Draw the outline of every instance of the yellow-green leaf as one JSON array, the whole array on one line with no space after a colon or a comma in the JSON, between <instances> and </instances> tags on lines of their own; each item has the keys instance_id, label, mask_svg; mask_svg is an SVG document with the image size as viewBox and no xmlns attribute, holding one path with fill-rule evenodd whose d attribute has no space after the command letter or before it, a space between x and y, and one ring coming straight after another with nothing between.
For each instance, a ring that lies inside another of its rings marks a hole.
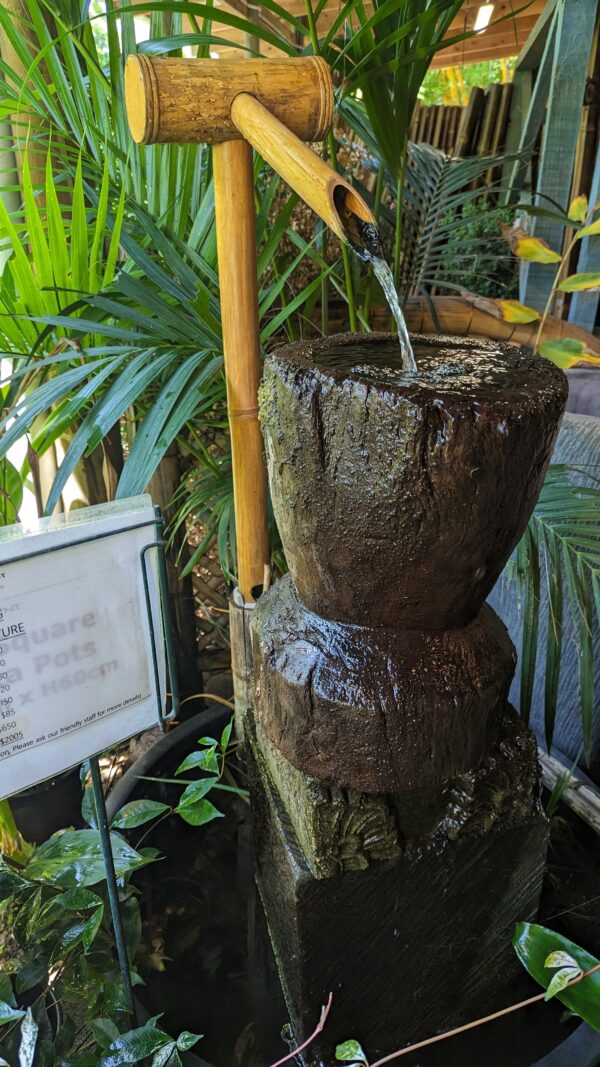
<instances>
[{"instance_id":1,"label":"yellow-green leaf","mask_svg":"<svg viewBox=\"0 0 600 1067\"><path fill-rule=\"evenodd\" d=\"M572 292L586 290L590 290L600 288L600 272L584 272L574 274L564 279L559 285L559 289L564 292Z\"/></svg>"},{"instance_id":2,"label":"yellow-green leaf","mask_svg":"<svg viewBox=\"0 0 600 1067\"><path fill-rule=\"evenodd\" d=\"M515 323L529 323L535 321L540 318L540 313L536 310L520 303L518 300L500 299L497 303L501 311L503 319L508 322Z\"/></svg>"},{"instance_id":3,"label":"yellow-green leaf","mask_svg":"<svg viewBox=\"0 0 600 1067\"><path fill-rule=\"evenodd\" d=\"M600 218L586 226L582 227L577 234L577 240L587 236L591 236L595 235L600 234Z\"/></svg>"},{"instance_id":4,"label":"yellow-green leaf","mask_svg":"<svg viewBox=\"0 0 600 1067\"><path fill-rule=\"evenodd\" d=\"M568 210L568 218L574 221L581 222L585 220L588 212L588 198L584 195L579 195L573 199Z\"/></svg>"},{"instance_id":5,"label":"yellow-green leaf","mask_svg":"<svg viewBox=\"0 0 600 1067\"><path fill-rule=\"evenodd\" d=\"M546 242L538 238L526 236L517 238L514 248L515 254L521 259L533 262L544 263L551 263L560 262L561 258L560 254L554 251L548 246Z\"/></svg>"},{"instance_id":6,"label":"yellow-green leaf","mask_svg":"<svg viewBox=\"0 0 600 1067\"><path fill-rule=\"evenodd\" d=\"M567 369L577 363L583 361L591 363L600 364L600 358L594 356L586 350L585 341L569 338L565 338L561 340L555 339L544 341L539 347L539 354L550 360L563 369Z\"/></svg>"}]
</instances>

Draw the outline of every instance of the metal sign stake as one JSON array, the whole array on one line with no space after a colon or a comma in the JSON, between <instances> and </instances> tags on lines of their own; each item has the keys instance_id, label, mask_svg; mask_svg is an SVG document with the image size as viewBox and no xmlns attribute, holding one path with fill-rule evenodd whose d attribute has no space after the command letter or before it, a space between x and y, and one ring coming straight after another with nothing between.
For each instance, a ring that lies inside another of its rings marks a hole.
<instances>
[{"instance_id":1,"label":"metal sign stake","mask_svg":"<svg viewBox=\"0 0 600 1067\"><path fill-rule=\"evenodd\" d=\"M116 948L123 985L127 1009L135 1026L137 1026L136 1012L129 965L119 900L118 887L110 838L110 832L102 784L99 762L97 756L92 756L89 761L97 822L103 856Z\"/></svg>"}]
</instances>

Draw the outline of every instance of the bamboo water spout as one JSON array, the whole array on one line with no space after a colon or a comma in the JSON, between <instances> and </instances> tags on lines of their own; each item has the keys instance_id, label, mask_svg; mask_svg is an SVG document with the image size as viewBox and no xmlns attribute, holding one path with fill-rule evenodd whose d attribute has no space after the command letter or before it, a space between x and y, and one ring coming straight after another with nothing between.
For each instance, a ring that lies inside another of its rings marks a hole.
<instances>
[{"instance_id":1,"label":"bamboo water spout","mask_svg":"<svg viewBox=\"0 0 600 1067\"><path fill-rule=\"evenodd\" d=\"M254 96L248 93L240 93L232 102L231 117L235 126L262 157L299 196L311 207L342 241L357 245L361 241L363 224L376 230L375 220L368 206L347 181L334 171L332 167L305 144Z\"/></svg>"},{"instance_id":2,"label":"bamboo water spout","mask_svg":"<svg viewBox=\"0 0 600 1067\"><path fill-rule=\"evenodd\" d=\"M375 255L380 254L376 224L369 208L348 182L302 142L323 140L333 121L333 90L329 66L318 56L280 60L201 60L130 55L125 68L126 106L131 133L136 143L205 143L213 145L215 204L224 354L231 438L239 586L243 601L251 604L263 586L269 563L267 515L267 481L257 403L260 357L252 151L252 145L302 199L306 201L342 241L367 247Z\"/></svg>"}]
</instances>

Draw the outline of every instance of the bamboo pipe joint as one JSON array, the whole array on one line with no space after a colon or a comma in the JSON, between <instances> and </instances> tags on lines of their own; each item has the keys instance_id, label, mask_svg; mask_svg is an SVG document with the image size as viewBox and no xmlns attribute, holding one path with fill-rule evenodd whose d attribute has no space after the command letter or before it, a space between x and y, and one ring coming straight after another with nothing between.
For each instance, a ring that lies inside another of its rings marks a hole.
<instances>
[{"instance_id":1,"label":"bamboo pipe joint","mask_svg":"<svg viewBox=\"0 0 600 1067\"><path fill-rule=\"evenodd\" d=\"M137 53L128 57L125 69L125 99L130 130L135 141L142 144L167 143L200 143L213 144L243 137L231 117L233 102L240 93L248 93L261 102L285 126L303 141L321 141L332 126L334 101L331 76L328 65L319 57L302 57L279 60L218 60L153 57Z\"/></svg>"}]
</instances>

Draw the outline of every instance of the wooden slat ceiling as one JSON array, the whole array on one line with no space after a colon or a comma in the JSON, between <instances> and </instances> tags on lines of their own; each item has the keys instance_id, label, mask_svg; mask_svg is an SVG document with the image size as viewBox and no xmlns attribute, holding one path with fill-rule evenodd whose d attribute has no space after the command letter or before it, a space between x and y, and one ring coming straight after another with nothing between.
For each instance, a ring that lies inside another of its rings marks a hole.
<instances>
[{"instance_id":1,"label":"wooden slat ceiling","mask_svg":"<svg viewBox=\"0 0 600 1067\"><path fill-rule=\"evenodd\" d=\"M481 61L518 55L547 1L533 0L523 11L518 10L525 5L517 0L501 0L495 3L491 23L485 30L459 43L450 44L438 52L432 63L433 68L455 67ZM285 33L286 38L291 39L290 29L269 12L261 10L258 2L250 3L245 0L215 0L215 6L260 22L268 29ZM466 0L458 16L453 22L447 35L448 39L452 39L472 29L480 6L479 0ZM325 8L319 20L319 32L327 29L339 11L339 2L332 0ZM214 30L220 36L234 43L242 43L242 36L239 31L222 25L215 25ZM286 9L298 17L304 17L305 9L304 0L281 0ZM277 50L261 41L260 52L267 56L275 54Z\"/></svg>"}]
</instances>

